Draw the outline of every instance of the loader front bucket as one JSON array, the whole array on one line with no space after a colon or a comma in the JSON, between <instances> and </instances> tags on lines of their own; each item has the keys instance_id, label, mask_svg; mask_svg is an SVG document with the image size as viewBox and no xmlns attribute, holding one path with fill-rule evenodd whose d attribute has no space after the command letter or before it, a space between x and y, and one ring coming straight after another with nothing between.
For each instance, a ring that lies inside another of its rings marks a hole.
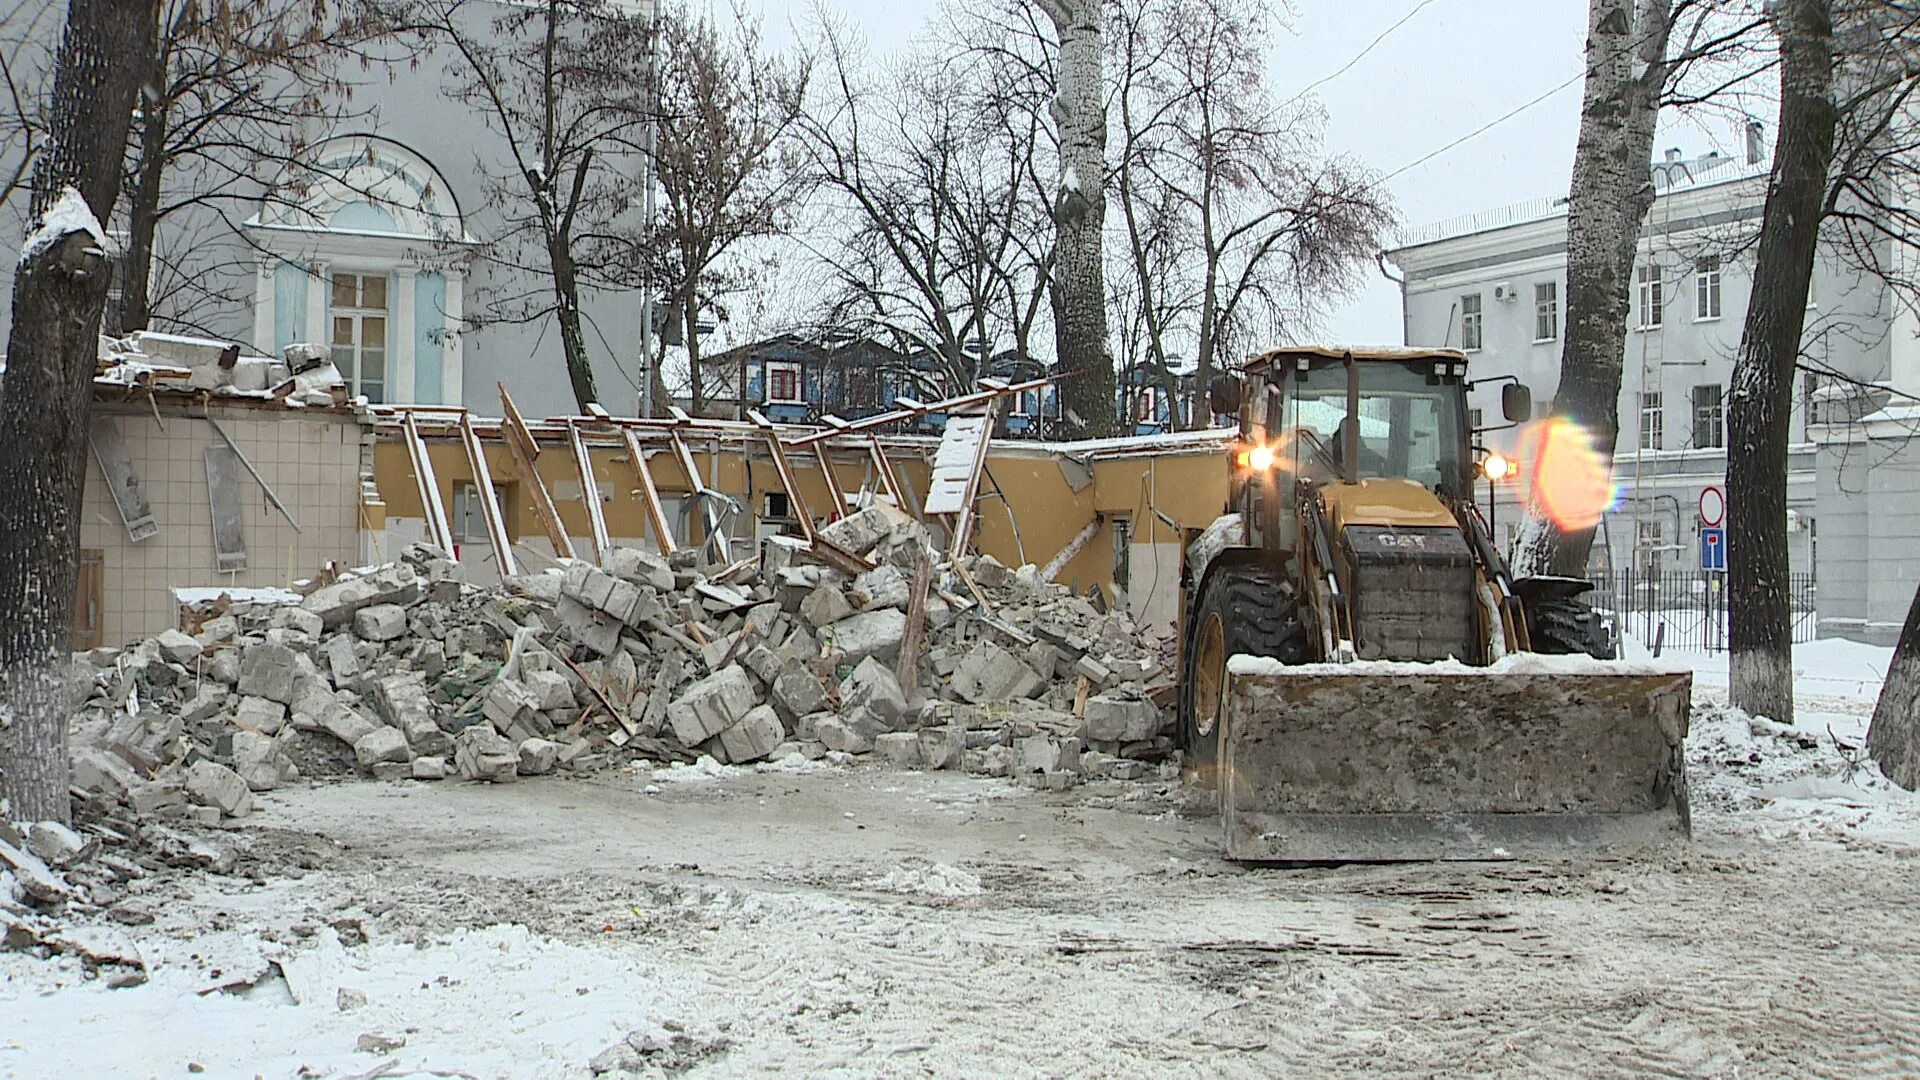
<instances>
[{"instance_id":1,"label":"loader front bucket","mask_svg":"<svg viewBox=\"0 0 1920 1080\"><path fill-rule=\"evenodd\" d=\"M1690 710L1690 674L1579 658L1518 656L1481 669L1456 664L1368 663L1292 666L1238 655L1229 662L1219 773L1228 858L1251 862L1314 862L1535 859L1624 852L1690 834L1683 748Z\"/></svg>"}]
</instances>

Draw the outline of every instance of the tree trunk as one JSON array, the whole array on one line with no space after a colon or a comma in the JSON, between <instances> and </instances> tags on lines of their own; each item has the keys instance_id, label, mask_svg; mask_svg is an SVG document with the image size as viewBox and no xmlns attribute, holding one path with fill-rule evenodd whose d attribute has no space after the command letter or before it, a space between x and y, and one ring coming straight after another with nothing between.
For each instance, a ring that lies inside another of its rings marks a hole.
<instances>
[{"instance_id":1,"label":"tree trunk","mask_svg":"<svg viewBox=\"0 0 1920 1080\"><path fill-rule=\"evenodd\" d=\"M108 326L108 333L123 334L148 327L151 318L152 296L151 269L161 201L161 185L167 162L167 134L170 112L164 103L149 101L139 124L137 149L128 214L128 241L123 260L122 298L116 325ZM166 62L162 55L155 64L156 85L165 86Z\"/></svg>"},{"instance_id":2,"label":"tree trunk","mask_svg":"<svg viewBox=\"0 0 1920 1080\"><path fill-rule=\"evenodd\" d=\"M1098 0L1038 0L1054 23L1060 40L1059 84L1053 110L1060 134L1063 176L1055 206L1056 244L1053 280L1057 365L1067 438L1103 437L1115 428L1115 376L1107 345L1103 252L1106 123L1102 58L1102 7Z\"/></svg>"},{"instance_id":3,"label":"tree trunk","mask_svg":"<svg viewBox=\"0 0 1920 1080\"><path fill-rule=\"evenodd\" d=\"M690 277L678 306L678 314L682 321L685 348L687 353L690 383L691 412L694 417L704 417L706 413L706 389L703 375L697 331L697 314L694 298L694 283Z\"/></svg>"},{"instance_id":4,"label":"tree trunk","mask_svg":"<svg viewBox=\"0 0 1920 1080\"><path fill-rule=\"evenodd\" d=\"M1586 428L1609 465L1617 442L1632 272L1641 227L1655 198L1650 175L1655 125L1662 91L1671 15L1666 0L1645 4L1635 25L1634 0L1591 0L1584 99L1569 199L1564 337L1560 380L1552 412ZM1536 508L1511 556L1516 575L1584 576L1595 530L1592 525L1563 532Z\"/></svg>"},{"instance_id":5,"label":"tree trunk","mask_svg":"<svg viewBox=\"0 0 1920 1080\"><path fill-rule=\"evenodd\" d=\"M1733 704L1751 714L1791 724L1793 708L1786 476L1793 385L1838 119L1833 94L1833 44L1830 0L1781 0L1773 15L1781 52L1781 100L1779 140L1757 248L1751 299L1733 374L1729 406L1728 524L1730 697Z\"/></svg>"},{"instance_id":6,"label":"tree trunk","mask_svg":"<svg viewBox=\"0 0 1920 1080\"><path fill-rule=\"evenodd\" d=\"M597 402L597 388L586 345L579 306L579 288L571 253L564 239L549 233L548 243L558 315L567 370L580 414L586 414L588 404Z\"/></svg>"},{"instance_id":7,"label":"tree trunk","mask_svg":"<svg viewBox=\"0 0 1920 1080\"><path fill-rule=\"evenodd\" d=\"M0 819L70 821L67 727L71 704L69 664L76 579L75 570L98 334L110 275L83 223L69 217L61 238L25 255L16 272L6 374L0 381L0 500L0 641ZM68 188L77 191L97 220L108 220L115 202L140 70L123 59L151 50L159 4L108 0L71 0L55 71L49 141L35 168L31 221L37 226Z\"/></svg>"},{"instance_id":8,"label":"tree trunk","mask_svg":"<svg viewBox=\"0 0 1920 1080\"><path fill-rule=\"evenodd\" d=\"M1867 734L1867 750L1889 780L1909 790L1920 788L1920 592L1917 591L1896 646L1892 661Z\"/></svg>"}]
</instances>

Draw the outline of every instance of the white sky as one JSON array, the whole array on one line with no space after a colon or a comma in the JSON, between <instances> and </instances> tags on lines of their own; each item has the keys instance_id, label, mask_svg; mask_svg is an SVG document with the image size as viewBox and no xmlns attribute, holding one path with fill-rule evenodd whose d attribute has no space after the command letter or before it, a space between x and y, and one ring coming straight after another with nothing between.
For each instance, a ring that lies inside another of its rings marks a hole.
<instances>
[{"instance_id":1,"label":"white sky","mask_svg":"<svg viewBox=\"0 0 1920 1080\"><path fill-rule=\"evenodd\" d=\"M1381 175L1399 170L1577 76L1581 72L1586 4L1562 0L1294 0L1287 28L1275 33L1269 68L1271 91L1281 100L1340 69L1391 25L1414 13L1351 68L1313 91L1327 111L1326 150L1351 155ZM1486 132L1394 177L1387 185L1406 225L1417 225L1566 191L1576 136L1581 85L1576 81ZM938 0L821 0L822 6L861 31L876 57L904 47L934 16ZM1335 307L1320 336L1345 343L1400 343L1401 323L1398 288L1371 270L1364 290ZM769 42L784 46L813 36L813 4L788 0L740 0L748 11L762 12ZM1666 124L1655 150L1677 145L1689 158L1716 148L1731 155L1741 151L1732 126L1681 120Z\"/></svg>"}]
</instances>

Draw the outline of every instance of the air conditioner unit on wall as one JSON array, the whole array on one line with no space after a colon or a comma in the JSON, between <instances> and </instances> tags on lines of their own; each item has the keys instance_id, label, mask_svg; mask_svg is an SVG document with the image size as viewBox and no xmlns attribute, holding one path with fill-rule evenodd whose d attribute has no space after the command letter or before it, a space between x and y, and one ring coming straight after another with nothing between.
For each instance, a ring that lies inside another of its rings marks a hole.
<instances>
[{"instance_id":1,"label":"air conditioner unit on wall","mask_svg":"<svg viewBox=\"0 0 1920 1080\"><path fill-rule=\"evenodd\" d=\"M1517 299L1518 292L1511 283L1499 283L1493 287L1493 296L1496 301L1511 302Z\"/></svg>"}]
</instances>

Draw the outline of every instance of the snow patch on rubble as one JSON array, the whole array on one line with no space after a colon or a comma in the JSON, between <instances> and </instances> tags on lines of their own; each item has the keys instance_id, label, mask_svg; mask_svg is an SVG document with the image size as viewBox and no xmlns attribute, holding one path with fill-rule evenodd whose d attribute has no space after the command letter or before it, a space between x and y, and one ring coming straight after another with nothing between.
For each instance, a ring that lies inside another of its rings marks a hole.
<instances>
[{"instance_id":1,"label":"snow patch on rubble","mask_svg":"<svg viewBox=\"0 0 1920 1080\"><path fill-rule=\"evenodd\" d=\"M537 935L520 926L497 925L421 942L381 941L347 947L332 930L323 930L311 946L281 953L254 948L252 970L265 972L249 990L207 993L249 969L209 972L188 955L156 966L148 984L109 991L98 982L38 987L22 981L0 981L0 1012L9 1017L0 1062L23 1075L138 1075L186 1071L191 1063L213 1076L356 1075L387 1060L386 1073L421 1075L528 1076L579 1070L601 1049L630 1030L655 1027L698 990L697 981L605 944L589 950ZM364 1035L404 1043L374 1056L357 1048Z\"/></svg>"},{"instance_id":2,"label":"snow patch on rubble","mask_svg":"<svg viewBox=\"0 0 1920 1080\"><path fill-rule=\"evenodd\" d=\"M963 898L981 895L984 891L980 879L966 870L944 863L904 863L890 869L887 874L871 883L871 887L879 891L927 896L941 898Z\"/></svg>"},{"instance_id":3,"label":"snow patch on rubble","mask_svg":"<svg viewBox=\"0 0 1920 1080\"><path fill-rule=\"evenodd\" d=\"M795 751L779 759L759 763L754 770L761 773L804 775L840 771L842 767L827 759L809 759L803 754Z\"/></svg>"},{"instance_id":4,"label":"snow patch on rubble","mask_svg":"<svg viewBox=\"0 0 1920 1080\"><path fill-rule=\"evenodd\" d=\"M726 779L743 775L743 769L720 763L711 756L702 754L694 764L674 763L653 769L648 777L651 781L673 783L703 782Z\"/></svg>"}]
</instances>

